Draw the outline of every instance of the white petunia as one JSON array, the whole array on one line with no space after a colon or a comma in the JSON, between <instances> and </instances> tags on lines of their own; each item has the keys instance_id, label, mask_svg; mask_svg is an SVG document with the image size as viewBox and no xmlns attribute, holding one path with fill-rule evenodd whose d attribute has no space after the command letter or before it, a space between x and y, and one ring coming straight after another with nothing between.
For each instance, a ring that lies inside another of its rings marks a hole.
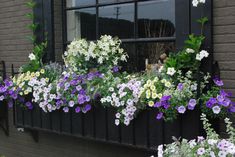
<instances>
[{"instance_id":1,"label":"white petunia","mask_svg":"<svg viewBox=\"0 0 235 157\"><path fill-rule=\"evenodd\" d=\"M35 60L36 58L36 56L32 53L30 53L28 57L29 57L30 60Z\"/></svg>"},{"instance_id":2,"label":"white petunia","mask_svg":"<svg viewBox=\"0 0 235 157\"><path fill-rule=\"evenodd\" d=\"M214 114L219 114L221 110L221 108L220 107L216 105L216 107L215 105L212 109Z\"/></svg>"},{"instance_id":3,"label":"white petunia","mask_svg":"<svg viewBox=\"0 0 235 157\"><path fill-rule=\"evenodd\" d=\"M176 72L176 70L172 67L173 68L168 68L167 70L167 74L171 76L173 76Z\"/></svg>"}]
</instances>

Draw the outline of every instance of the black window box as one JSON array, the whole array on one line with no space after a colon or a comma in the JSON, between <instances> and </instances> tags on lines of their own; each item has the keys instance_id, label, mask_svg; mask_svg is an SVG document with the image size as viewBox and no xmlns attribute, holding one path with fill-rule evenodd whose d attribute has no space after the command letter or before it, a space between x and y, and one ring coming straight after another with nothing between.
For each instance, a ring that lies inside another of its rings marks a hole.
<instances>
[{"instance_id":1,"label":"black window box","mask_svg":"<svg viewBox=\"0 0 235 157\"><path fill-rule=\"evenodd\" d=\"M106 142L144 149L151 151L156 150L157 146L163 143L168 143L172 142L172 136L178 137L182 137L190 139L194 138L202 133L202 129L200 120L200 114L198 110L195 110L179 117L178 119L172 122L168 122L160 121L155 119L156 115L156 111L152 110L145 111L139 114L137 118L131 122L132 123L128 126L123 125L117 126L114 124L115 110L111 108L95 107L94 106L92 110L85 114L81 113L75 113L72 109L67 113L58 110L51 113L46 113L41 110L38 106L34 104L34 110L26 110L15 104L15 121L16 127L20 127L32 130L44 131L67 135L87 139L98 141Z\"/></svg>"}]
</instances>

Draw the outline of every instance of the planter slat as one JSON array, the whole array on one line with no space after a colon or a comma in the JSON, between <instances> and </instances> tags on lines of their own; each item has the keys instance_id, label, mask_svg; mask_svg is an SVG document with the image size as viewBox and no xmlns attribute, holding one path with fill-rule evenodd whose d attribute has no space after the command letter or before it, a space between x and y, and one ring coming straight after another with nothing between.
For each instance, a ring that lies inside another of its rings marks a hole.
<instances>
[{"instance_id":1,"label":"planter slat","mask_svg":"<svg viewBox=\"0 0 235 157\"><path fill-rule=\"evenodd\" d=\"M94 128L95 130L94 125L94 117L93 110L90 111L85 114L84 115L84 136L90 137L94 137Z\"/></svg>"},{"instance_id":2,"label":"planter slat","mask_svg":"<svg viewBox=\"0 0 235 157\"><path fill-rule=\"evenodd\" d=\"M156 147L164 142L164 129L163 131L164 124L163 120L160 121L155 119L157 112L155 111L150 111L149 116L149 147L152 148L156 148Z\"/></svg>"},{"instance_id":3,"label":"planter slat","mask_svg":"<svg viewBox=\"0 0 235 157\"><path fill-rule=\"evenodd\" d=\"M41 110L41 114L42 126L43 129L51 129L51 123L50 125L51 120L50 117L50 113L46 113L42 111Z\"/></svg>"},{"instance_id":4,"label":"planter slat","mask_svg":"<svg viewBox=\"0 0 235 157\"><path fill-rule=\"evenodd\" d=\"M106 140L106 124L105 122L107 117L106 116L106 112L105 108L101 107L96 107L95 110L96 110L95 113L95 138L103 140Z\"/></svg>"},{"instance_id":5,"label":"planter slat","mask_svg":"<svg viewBox=\"0 0 235 157\"><path fill-rule=\"evenodd\" d=\"M83 134L83 130L82 125L83 127L82 120L82 113L75 113L75 111L73 111L72 114L72 133L73 135L82 136Z\"/></svg>"},{"instance_id":6,"label":"planter slat","mask_svg":"<svg viewBox=\"0 0 235 157\"><path fill-rule=\"evenodd\" d=\"M71 128L72 130L71 125L71 117L70 119L71 114L69 113L72 111L70 111L67 113L62 112L60 115L61 115L61 124L62 124L61 128L62 132L67 133L71 133Z\"/></svg>"},{"instance_id":7,"label":"planter slat","mask_svg":"<svg viewBox=\"0 0 235 157\"><path fill-rule=\"evenodd\" d=\"M107 126L108 135L107 139L108 141L119 142L120 140L120 133L119 128L115 125L114 120L115 122L115 117L116 111L112 108L108 108L107 111L107 122L108 128Z\"/></svg>"}]
</instances>

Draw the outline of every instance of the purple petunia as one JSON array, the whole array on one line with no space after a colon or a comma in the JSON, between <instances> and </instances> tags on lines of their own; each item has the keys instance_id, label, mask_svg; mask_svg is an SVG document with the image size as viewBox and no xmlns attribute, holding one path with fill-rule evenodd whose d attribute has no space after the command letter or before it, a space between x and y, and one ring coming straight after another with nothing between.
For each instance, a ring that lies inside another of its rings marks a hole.
<instances>
[{"instance_id":1,"label":"purple petunia","mask_svg":"<svg viewBox=\"0 0 235 157\"><path fill-rule=\"evenodd\" d=\"M67 113L69 112L69 108L68 107L64 107L63 110L66 114Z\"/></svg>"},{"instance_id":2,"label":"purple petunia","mask_svg":"<svg viewBox=\"0 0 235 157\"><path fill-rule=\"evenodd\" d=\"M162 119L163 115L163 113L161 112L157 114L156 119L158 120Z\"/></svg>"},{"instance_id":3,"label":"purple petunia","mask_svg":"<svg viewBox=\"0 0 235 157\"><path fill-rule=\"evenodd\" d=\"M90 109L91 111L91 106L92 105L89 104L85 105L85 106L82 111L83 113L87 113Z\"/></svg>"},{"instance_id":4,"label":"purple petunia","mask_svg":"<svg viewBox=\"0 0 235 157\"><path fill-rule=\"evenodd\" d=\"M178 90L181 91L183 90L183 83L179 83L177 87Z\"/></svg>"},{"instance_id":5,"label":"purple petunia","mask_svg":"<svg viewBox=\"0 0 235 157\"><path fill-rule=\"evenodd\" d=\"M217 77L216 76L213 80L216 85L219 86L219 87L224 85L223 81L221 80Z\"/></svg>"},{"instance_id":6,"label":"purple petunia","mask_svg":"<svg viewBox=\"0 0 235 157\"><path fill-rule=\"evenodd\" d=\"M188 109L190 110L194 110L195 107L197 102L195 99L190 99L189 103L188 104Z\"/></svg>"},{"instance_id":7,"label":"purple petunia","mask_svg":"<svg viewBox=\"0 0 235 157\"><path fill-rule=\"evenodd\" d=\"M76 107L75 110L76 113L79 113L81 111L80 107Z\"/></svg>"},{"instance_id":8,"label":"purple petunia","mask_svg":"<svg viewBox=\"0 0 235 157\"><path fill-rule=\"evenodd\" d=\"M32 103L28 101L28 102L25 103L25 105L28 109L32 110L30 109L33 109L33 107Z\"/></svg>"},{"instance_id":9,"label":"purple petunia","mask_svg":"<svg viewBox=\"0 0 235 157\"><path fill-rule=\"evenodd\" d=\"M112 69L113 72L116 73L119 71L119 67L118 66L114 66Z\"/></svg>"},{"instance_id":10,"label":"purple petunia","mask_svg":"<svg viewBox=\"0 0 235 157\"><path fill-rule=\"evenodd\" d=\"M178 112L179 113L184 114L186 110L187 109L183 106L181 106L177 108Z\"/></svg>"}]
</instances>

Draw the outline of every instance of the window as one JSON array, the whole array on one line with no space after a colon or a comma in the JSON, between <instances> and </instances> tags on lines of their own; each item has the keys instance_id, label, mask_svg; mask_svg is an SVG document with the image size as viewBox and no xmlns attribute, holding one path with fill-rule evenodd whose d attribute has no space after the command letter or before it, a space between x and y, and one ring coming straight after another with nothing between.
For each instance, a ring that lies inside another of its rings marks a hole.
<instances>
[{"instance_id":1,"label":"window","mask_svg":"<svg viewBox=\"0 0 235 157\"><path fill-rule=\"evenodd\" d=\"M122 46L129 54L129 63L123 67L130 71L137 71L145 69L145 61L147 58L150 64L154 64L158 62L160 54L167 53L175 49L175 0L99 0L66 0L64 16L66 21L64 39L65 37L65 46L75 38L85 38L89 40L97 40L101 35L106 34L119 37L123 42Z\"/></svg>"}]
</instances>

